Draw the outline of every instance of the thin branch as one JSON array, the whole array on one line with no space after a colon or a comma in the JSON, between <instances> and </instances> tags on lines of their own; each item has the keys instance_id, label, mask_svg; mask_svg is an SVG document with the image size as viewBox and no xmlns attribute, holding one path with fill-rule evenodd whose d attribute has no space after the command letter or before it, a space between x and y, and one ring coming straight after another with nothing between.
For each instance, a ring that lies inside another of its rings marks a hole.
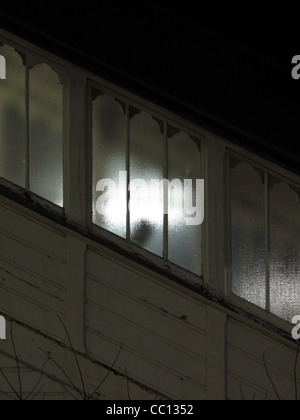
<instances>
[{"instance_id":1,"label":"thin branch","mask_svg":"<svg viewBox=\"0 0 300 420\"><path fill-rule=\"evenodd\" d=\"M91 400L98 391L102 386L105 382L111 373L115 366L118 360L120 355L123 348L123 344L122 344L117 355L117 356L114 361L113 364L106 375L97 388L96 388L92 394L88 399L89 400Z\"/></svg>"},{"instance_id":2,"label":"thin branch","mask_svg":"<svg viewBox=\"0 0 300 420\"><path fill-rule=\"evenodd\" d=\"M281 399L279 394L276 388L269 371L265 358L266 353L264 353L263 356L263 360L265 369L270 382L273 388L273 390L274 390L279 401L281 401Z\"/></svg>"},{"instance_id":3,"label":"thin branch","mask_svg":"<svg viewBox=\"0 0 300 420\"><path fill-rule=\"evenodd\" d=\"M20 399L18 398L16 398L12 396L6 392L1 389L0 388L0 393L4 394L5 396L12 400L17 401Z\"/></svg>"},{"instance_id":4,"label":"thin branch","mask_svg":"<svg viewBox=\"0 0 300 420\"><path fill-rule=\"evenodd\" d=\"M72 398L77 401L79 401L78 397L74 396L67 388L67 387L62 384L61 382L54 378L49 378L49 379L58 384L59 384L60 387ZM82 396L81 397L82 399Z\"/></svg>"},{"instance_id":5,"label":"thin branch","mask_svg":"<svg viewBox=\"0 0 300 420\"><path fill-rule=\"evenodd\" d=\"M37 396L39 396L44 386L45 385L42 385L38 392L37 391L34 395L32 393L30 394L33 395L32 397L29 401L33 401L35 400Z\"/></svg>"},{"instance_id":6,"label":"thin branch","mask_svg":"<svg viewBox=\"0 0 300 420\"><path fill-rule=\"evenodd\" d=\"M47 362L43 365L42 371L38 381L34 388L26 398L24 398L23 392L22 381L20 363L18 355L16 349L13 332L13 325L11 325L11 329L10 333L11 337L12 345L13 350L16 363L17 363L18 379L20 394L17 391L13 386L4 372L2 368L0 368L0 372L8 385L17 398L12 397L12 396L5 392L1 391L1 392L9 398L15 400L19 400L21 401L29 399L35 392L35 391L38 387L39 386L44 375L44 369ZM42 386L39 392L40 392L43 387L44 386Z\"/></svg>"},{"instance_id":7,"label":"thin branch","mask_svg":"<svg viewBox=\"0 0 300 420\"><path fill-rule=\"evenodd\" d=\"M75 396L68 390L67 386L71 386L69 385L66 384L66 386L59 380L53 376L48 376L48 379L55 383L56 383L72 398L77 401L79 400L79 398ZM75 391L77 391L79 393L77 389L75 387ZM73 387L73 386L70 387L74 388ZM81 394L80 396L82 397Z\"/></svg>"},{"instance_id":8,"label":"thin branch","mask_svg":"<svg viewBox=\"0 0 300 420\"><path fill-rule=\"evenodd\" d=\"M242 397L242 401L246 401L246 399L243 393L242 387L240 385L240 392Z\"/></svg>"},{"instance_id":9,"label":"thin branch","mask_svg":"<svg viewBox=\"0 0 300 420\"><path fill-rule=\"evenodd\" d=\"M21 400L22 398L14 388L7 377L2 369L3 368L0 368L0 372L4 378L6 382L12 391L17 397L18 400Z\"/></svg>"},{"instance_id":10,"label":"thin branch","mask_svg":"<svg viewBox=\"0 0 300 420\"><path fill-rule=\"evenodd\" d=\"M125 367L126 376L127 384L127 392L129 401L131 401L130 389L129 380L127 369L126 365Z\"/></svg>"},{"instance_id":11,"label":"thin branch","mask_svg":"<svg viewBox=\"0 0 300 420\"><path fill-rule=\"evenodd\" d=\"M62 367L51 357L49 353L46 352L42 349L40 349L48 358L63 374L67 380L70 384L73 390L77 392L80 396L82 398L84 397L80 390L78 390L76 386L70 378ZM72 396L75 400L78 400L78 398L76 397L68 391L68 394ZM66 390L64 387L63 388Z\"/></svg>"},{"instance_id":12,"label":"thin branch","mask_svg":"<svg viewBox=\"0 0 300 420\"><path fill-rule=\"evenodd\" d=\"M19 359L16 350L13 334L13 325L11 322L11 328L10 332L12 343L14 353L17 365L18 377L20 394L20 400L23 400L22 382L21 377L21 373Z\"/></svg>"},{"instance_id":13,"label":"thin branch","mask_svg":"<svg viewBox=\"0 0 300 420\"><path fill-rule=\"evenodd\" d=\"M30 398L34 393L39 386L43 377L45 373L45 367L47 363L47 361L43 365L41 374L37 383L31 392L25 399L25 400L29 400Z\"/></svg>"},{"instance_id":14,"label":"thin branch","mask_svg":"<svg viewBox=\"0 0 300 420\"><path fill-rule=\"evenodd\" d=\"M65 325L61 319L59 315L58 314L58 318L64 329L67 335L70 346L72 350L73 354L78 370L81 382L83 392L85 401L87 398L88 400L87 395L85 385L82 372L77 355L76 354L70 335Z\"/></svg>"}]
</instances>

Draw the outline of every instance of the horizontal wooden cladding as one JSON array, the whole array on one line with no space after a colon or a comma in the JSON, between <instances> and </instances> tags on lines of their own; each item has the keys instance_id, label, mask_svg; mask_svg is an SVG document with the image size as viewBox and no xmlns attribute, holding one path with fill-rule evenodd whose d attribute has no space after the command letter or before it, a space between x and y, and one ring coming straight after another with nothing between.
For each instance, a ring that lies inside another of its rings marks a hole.
<instances>
[{"instance_id":1,"label":"horizontal wooden cladding","mask_svg":"<svg viewBox=\"0 0 300 420\"><path fill-rule=\"evenodd\" d=\"M60 338L64 335L57 334L61 327L57 315L65 319L65 296L66 266L63 261L59 258L48 255L43 249L34 248L15 237L0 231L0 285L1 289L0 300L0 307L2 311L17 318L21 321L27 323L31 326L55 337Z\"/></svg>"},{"instance_id":2,"label":"horizontal wooden cladding","mask_svg":"<svg viewBox=\"0 0 300 420\"><path fill-rule=\"evenodd\" d=\"M96 309L103 314L110 314L118 319L147 333L153 335L161 340L171 344L188 353L205 357L205 350L206 338L204 334L185 324L183 320L177 319L149 304L145 304L142 300L138 300L132 297L110 287L110 285L101 281L96 281L94 278L88 277L88 301L91 307ZM98 315L91 309L97 320L102 320ZM93 319L92 317L87 319Z\"/></svg>"},{"instance_id":3,"label":"horizontal wooden cladding","mask_svg":"<svg viewBox=\"0 0 300 420\"><path fill-rule=\"evenodd\" d=\"M133 299L136 299L146 305L152 306L153 308L174 318L204 334L206 333L206 307L195 300L180 292L176 291L175 287L169 287L156 280L149 271L149 275L141 274L137 269L124 265L117 260L113 260L105 257L93 251L89 250L87 254L87 272L95 279L109 284L111 288L129 296Z\"/></svg>"},{"instance_id":4,"label":"horizontal wooden cladding","mask_svg":"<svg viewBox=\"0 0 300 420\"><path fill-rule=\"evenodd\" d=\"M19 241L17 237L12 237L9 235L0 232L0 255L3 260L14 266L16 266L39 276L53 283L59 287L64 288L65 286L66 267L64 262L60 259L51 256L46 254L41 250L35 249Z\"/></svg>"},{"instance_id":5,"label":"horizontal wooden cladding","mask_svg":"<svg viewBox=\"0 0 300 420\"><path fill-rule=\"evenodd\" d=\"M64 374L67 374L75 386L82 390L80 375L72 351L64 348L54 341L29 328L13 323L13 335L21 369L21 377L24 382L24 393L28 393L35 385L40 376L40 372L44 370L45 374L55 378L58 382L49 381L47 376L41 378L40 384L43 388L41 394L38 399L43 395L43 391L49 395L49 399L55 399L56 394L64 391L60 383L65 385L69 382ZM125 376L112 374L108 375L109 371L99 363L91 360L82 355L77 356L87 392L91 394L102 382L99 392L102 399L109 400L128 400L130 395L131 399L144 400L159 400L161 397L156 387L152 392L136 382L128 381ZM18 387L18 375L17 364L13 350L9 334L8 340L1 342L0 350L0 367L2 368L14 387ZM8 387L0 372L0 390L9 391ZM108 361L107 365L111 366L116 356L112 353L107 356ZM47 354L50 354L55 363L48 360ZM71 386L68 390L78 397ZM0 393L0 399L6 399L4 395ZM65 393L65 397L69 399L70 395ZM8 330L10 333L10 323L8 323ZM107 349L104 345L103 352ZM124 365L122 372L124 373Z\"/></svg>"},{"instance_id":6,"label":"horizontal wooden cladding","mask_svg":"<svg viewBox=\"0 0 300 420\"><path fill-rule=\"evenodd\" d=\"M277 392L281 400L295 400L295 386L293 376L290 376L274 368L269 366L267 361L268 370L266 370L262 361L250 359L249 357L234 350L228 348L228 362L229 378L231 378L231 385L235 384L236 389L228 389L230 399L235 399L237 396L237 386L239 386L239 390L251 388L255 390L255 394L260 396L264 399L267 397L273 399L278 399L276 392ZM275 391L269 378L268 375L269 374L275 387L276 391ZM232 378L236 378L233 383ZM298 390L299 388L299 380L298 382Z\"/></svg>"},{"instance_id":7,"label":"horizontal wooden cladding","mask_svg":"<svg viewBox=\"0 0 300 420\"><path fill-rule=\"evenodd\" d=\"M87 340L89 352L95 357L110 365L112 365L119 352L121 352L115 365L118 370L124 374L127 372L131 379L133 379L157 391L158 394L162 394L167 396L171 399L192 400L190 399L201 400L206 399L206 391L205 387L199 385L191 380L179 375L175 372L147 358L125 346L121 349L122 344L107 336L88 330L87 335ZM170 358L174 357L171 352L169 354ZM196 366L192 367L196 370Z\"/></svg>"},{"instance_id":8,"label":"horizontal wooden cladding","mask_svg":"<svg viewBox=\"0 0 300 420\"><path fill-rule=\"evenodd\" d=\"M232 401L255 401L274 400L278 400L274 394L274 391L270 392L262 387L248 382L245 378L229 373L227 376L227 385L229 392L228 399Z\"/></svg>"},{"instance_id":9,"label":"horizontal wooden cladding","mask_svg":"<svg viewBox=\"0 0 300 420\"><path fill-rule=\"evenodd\" d=\"M67 382L66 377L58 365L71 377L71 373L67 362L68 359L73 361L74 357L71 351L67 351L54 340L45 336L45 328L41 333L30 328L30 326L20 325L14 322L11 327L11 322L7 322L7 340L1 342L0 349L0 366L14 388L19 390L19 375L16 358L14 353L10 335L12 326L12 332L14 339L15 347L19 362L23 394L24 398L29 395L39 380L39 385L35 390L38 394L35 400L54 400L59 399L63 400L68 396L61 385ZM2 391L8 392L12 397L12 392L0 371L0 401L9 399ZM61 330L63 336L64 332L63 328L60 324L57 328L58 335ZM55 363L49 360L48 355L51 355ZM76 369L75 379L79 375ZM40 374L44 371L44 375Z\"/></svg>"},{"instance_id":10,"label":"horizontal wooden cladding","mask_svg":"<svg viewBox=\"0 0 300 420\"><path fill-rule=\"evenodd\" d=\"M5 382L4 378L0 374L0 389L10 396L12 398L16 398L16 394L17 393L20 393L18 378L19 372L21 376L22 386L22 395L24 399L28 397L30 399L35 396L36 392L41 391L35 398L37 400L41 400L47 396L49 400L57 397L60 399L64 399L64 393L62 389L54 382L45 377L41 378L41 374L33 371L27 368L20 367L20 373L16 367L4 368L3 371L6 376L10 381L13 388L15 389L16 393L14 393L12 391L9 386ZM0 391L0 400L6 400L9 398L4 393ZM35 387L39 380L40 384L34 392ZM0 354L0 360L2 361L3 357Z\"/></svg>"},{"instance_id":11,"label":"horizontal wooden cladding","mask_svg":"<svg viewBox=\"0 0 300 420\"><path fill-rule=\"evenodd\" d=\"M126 367L130 376L154 389L158 389L164 394L176 399L204 399L206 394L206 310L191 299L172 290L147 277L91 251L88 251L87 262L87 269L89 273L87 279L87 346L90 354L108 364L113 362L113 357L123 347L116 366L124 373Z\"/></svg>"},{"instance_id":12,"label":"horizontal wooden cladding","mask_svg":"<svg viewBox=\"0 0 300 420\"><path fill-rule=\"evenodd\" d=\"M1 286L0 306L2 311L22 322L26 323L29 326L42 331L44 333L61 340L64 338L64 333L61 329L61 324L58 318L58 313L53 310L50 310L41 304L36 303L31 299L25 296L18 294L14 291L9 290ZM65 316L61 314L61 318L65 323Z\"/></svg>"},{"instance_id":13,"label":"horizontal wooden cladding","mask_svg":"<svg viewBox=\"0 0 300 420\"><path fill-rule=\"evenodd\" d=\"M44 308L64 316L65 310L65 292L54 285L31 273L26 272L19 268L8 263L0 258L0 282L1 288L6 289L6 290L28 299L34 304L40 305Z\"/></svg>"},{"instance_id":14,"label":"horizontal wooden cladding","mask_svg":"<svg viewBox=\"0 0 300 420\"><path fill-rule=\"evenodd\" d=\"M65 235L59 230L57 230L38 222L37 218L33 220L25 215L3 206L0 202L0 232L6 233L13 237L18 238L18 240L33 249L39 250L50 257L63 261L65 261L67 256L67 252L65 239Z\"/></svg>"},{"instance_id":15,"label":"horizontal wooden cladding","mask_svg":"<svg viewBox=\"0 0 300 420\"><path fill-rule=\"evenodd\" d=\"M11 386L17 393L20 393L19 375L22 383L22 398L27 398L32 399L35 395L35 400L65 400L65 394L63 388L54 381L50 380L47 376L51 367L49 362L46 363L47 358L41 350L50 351L53 356L61 366L64 359L61 349L54 345L43 337L34 333L29 329L24 329L18 325L14 325L13 334L19 364L18 368L9 333L6 341L1 342L0 351L0 366L11 385L10 387L0 371L0 400L5 400L16 399L17 395L12 391ZM54 377L56 372L52 366L51 373ZM44 371L46 375L40 375ZM34 365L34 368L28 365ZM9 324L7 329L10 330ZM28 363L27 367L24 362Z\"/></svg>"},{"instance_id":16,"label":"horizontal wooden cladding","mask_svg":"<svg viewBox=\"0 0 300 420\"><path fill-rule=\"evenodd\" d=\"M282 400L291 400L296 399L295 392L295 382L294 371L296 356L296 352L263 334L234 320L230 320L228 324L227 366L228 372L228 395L229 399L242 399L242 395L248 398L264 399L278 399L277 392ZM300 365L298 363L298 375L297 386L300 390ZM275 391L270 379L269 374L276 389Z\"/></svg>"},{"instance_id":17,"label":"horizontal wooden cladding","mask_svg":"<svg viewBox=\"0 0 300 420\"><path fill-rule=\"evenodd\" d=\"M164 323L165 320L161 319L161 324L153 323L157 331L152 330L152 332L148 331L141 327L101 308L89 305L88 314L89 324L89 328L95 332L108 337L112 337L115 341L120 343L144 357L152 360L177 373L187 379L191 379L201 385L205 385L206 381L205 359L198 356L196 354L183 349L179 344L175 344L159 335L161 329L168 328ZM179 335L183 341L188 343L189 336L184 334L184 331L178 331ZM194 345L195 341L191 344L191 348ZM201 344L199 339L199 349Z\"/></svg>"}]
</instances>

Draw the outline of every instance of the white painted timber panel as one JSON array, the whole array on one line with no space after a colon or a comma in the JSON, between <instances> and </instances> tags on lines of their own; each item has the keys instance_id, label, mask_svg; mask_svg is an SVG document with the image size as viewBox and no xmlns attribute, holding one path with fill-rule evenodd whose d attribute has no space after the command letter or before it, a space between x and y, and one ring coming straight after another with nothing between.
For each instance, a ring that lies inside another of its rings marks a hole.
<instances>
[{"instance_id":1,"label":"white painted timber panel","mask_svg":"<svg viewBox=\"0 0 300 420\"><path fill-rule=\"evenodd\" d=\"M148 276L89 250L87 254L87 270L89 274L87 278L87 343L88 351L96 357L108 364L113 362L113 358L123 346L116 365L121 371L125 371L125 365L130 376L172 398L183 399L206 399L206 312L205 307L187 296L162 284Z\"/></svg>"},{"instance_id":2,"label":"white painted timber panel","mask_svg":"<svg viewBox=\"0 0 300 420\"><path fill-rule=\"evenodd\" d=\"M296 399L295 390L296 388L294 370L297 352L290 347L285 345L269 336L236 321L232 320L228 324L228 336L227 360L228 378L228 397L231 399L253 398L260 399L270 398L275 399L291 400ZM298 391L300 388L300 365L298 364L297 374L298 378L297 383Z\"/></svg>"},{"instance_id":3,"label":"white painted timber panel","mask_svg":"<svg viewBox=\"0 0 300 420\"><path fill-rule=\"evenodd\" d=\"M66 269L64 261L44 253L44 252L35 249L21 242L17 239L2 233L0 233L0 254L1 258L7 261L11 264L37 274L60 286L65 287L65 275Z\"/></svg>"},{"instance_id":4,"label":"white painted timber panel","mask_svg":"<svg viewBox=\"0 0 300 420\"><path fill-rule=\"evenodd\" d=\"M56 257L61 260L66 260L67 252L66 250L65 235L61 230L53 228L53 223L51 227L39 221L37 217L29 217L29 213L25 211L22 213L8 208L4 205L0 203L0 232L6 233L24 243L29 245L30 247L41 251L50 256Z\"/></svg>"},{"instance_id":5,"label":"white painted timber panel","mask_svg":"<svg viewBox=\"0 0 300 420\"><path fill-rule=\"evenodd\" d=\"M31 217L31 213L24 209L24 215L18 210L9 209L6 205L0 204L0 211L0 311L12 316L19 320L56 338L65 338L58 318L58 314L64 321L66 314L66 292L67 256L66 235L53 227L46 219L44 224L40 217Z\"/></svg>"},{"instance_id":6,"label":"white painted timber panel","mask_svg":"<svg viewBox=\"0 0 300 420\"><path fill-rule=\"evenodd\" d=\"M184 377L189 380L191 379L200 385L205 386L206 380L205 359L199 357L194 353L189 352L169 341L159 336L154 332L149 332L139 327L135 324L127 321L116 315L105 311L100 308L90 306L89 311L90 318L89 328L95 332L100 332L103 336L111 337L122 345L125 345L127 348L140 354L141 357L145 357L177 373L179 377ZM182 333L182 339L185 340L184 331ZM161 324L165 321L162 319Z\"/></svg>"},{"instance_id":7,"label":"white painted timber panel","mask_svg":"<svg viewBox=\"0 0 300 420\"><path fill-rule=\"evenodd\" d=\"M124 346L121 349L122 343L113 340L113 338L89 330L87 334L87 339L89 352L95 357L112 366L119 352L120 352L117 362L115 364L115 368L124 374L127 372L129 377L161 393L171 399L191 400L189 399L202 400L206 399L206 390L193 381L189 380L183 375L181 376L172 370L164 366L158 362L156 363L146 357L141 357L141 355ZM170 359L174 356L170 353Z\"/></svg>"},{"instance_id":8,"label":"white painted timber panel","mask_svg":"<svg viewBox=\"0 0 300 420\"><path fill-rule=\"evenodd\" d=\"M149 275L142 274L136 269L127 266L118 261L107 258L93 251L89 250L87 257L87 272L96 278L107 282L117 290L127 294L168 314L179 320L183 320L188 324L200 331L206 333L206 306L187 296L176 291L175 284L173 287L161 284L163 283L156 280L149 270Z\"/></svg>"},{"instance_id":9,"label":"white painted timber panel","mask_svg":"<svg viewBox=\"0 0 300 420\"><path fill-rule=\"evenodd\" d=\"M176 345L181 349L197 356L205 357L205 353L206 338L204 333L191 326L183 320L175 317L171 315L162 309L158 309L156 305L154 306L141 300L135 298L119 290L112 288L106 283L100 281L96 281L92 278L88 276L88 301L93 305L97 307L104 313L109 313L142 330L146 333L151 333L163 340L172 344ZM172 300L172 294L170 294L168 299ZM154 283L153 288L156 288ZM188 314L188 307L186 311Z\"/></svg>"}]
</instances>

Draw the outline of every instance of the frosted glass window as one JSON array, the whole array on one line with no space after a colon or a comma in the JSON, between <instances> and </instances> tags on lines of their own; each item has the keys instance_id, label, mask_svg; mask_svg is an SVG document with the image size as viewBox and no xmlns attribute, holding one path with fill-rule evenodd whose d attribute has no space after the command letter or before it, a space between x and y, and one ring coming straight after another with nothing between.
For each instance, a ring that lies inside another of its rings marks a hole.
<instances>
[{"instance_id":1,"label":"frosted glass window","mask_svg":"<svg viewBox=\"0 0 300 420\"><path fill-rule=\"evenodd\" d=\"M241 163L231 169L231 216L232 238L232 292L236 295L262 308L266 309L266 255L265 232L265 221L264 174L257 171L250 165L245 163Z\"/></svg>"},{"instance_id":2,"label":"frosted glass window","mask_svg":"<svg viewBox=\"0 0 300 420\"><path fill-rule=\"evenodd\" d=\"M288 185L281 182L277 182L274 187L270 189L270 300L271 312L284 319L291 321L294 316L300 313L300 199L300 195Z\"/></svg>"},{"instance_id":3,"label":"frosted glass window","mask_svg":"<svg viewBox=\"0 0 300 420\"><path fill-rule=\"evenodd\" d=\"M120 100L93 87L90 92L92 99L92 202L92 220L94 225L98 226L155 255L165 262L171 262L201 277L202 272L201 251L201 227L188 220L195 219L199 212L192 212L196 207L196 181L200 180L201 160L200 142L199 145L187 134L171 127L164 121L132 106L124 100ZM172 194L173 181L180 183L179 194ZM191 193L188 201L185 192ZM167 183L167 178L170 182L170 188Z\"/></svg>"},{"instance_id":4,"label":"frosted glass window","mask_svg":"<svg viewBox=\"0 0 300 420\"><path fill-rule=\"evenodd\" d=\"M29 177L30 191L60 206L63 206L63 87L56 73L47 64L40 64L31 69L29 77L30 82L29 89L30 133L30 142L29 147L30 153L29 164L30 172Z\"/></svg>"},{"instance_id":5,"label":"frosted glass window","mask_svg":"<svg viewBox=\"0 0 300 420\"><path fill-rule=\"evenodd\" d=\"M163 171L164 165L164 137L162 132L161 125L145 112L141 112L134 116L130 121L130 181L142 180L141 185L133 185L130 195L130 219L131 241L159 256L163 256L163 189L153 187L153 191L150 187L152 180L162 180L164 175Z\"/></svg>"},{"instance_id":6,"label":"frosted glass window","mask_svg":"<svg viewBox=\"0 0 300 420\"><path fill-rule=\"evenodd\" d=\"M120 102L107 95L100 95L93 101L93 154L92 158L93 162L93 222L97 225L110 231L121 237L126 238L126 223L127 177L125 177L125 187L118 191L108 191L108 187L103 191L97 191L97 186L100 180L109 179L113 181L118 189L120 188L120 172L126 172L126 137L125 128L126 116L124 113L126 110ZM101 200L105 200L102 211L96 210Z\"/></svg>"},{"instance_id":7,"label":"frosted glass window","mask_svg":"<svg viewBox=\"0 0 300 420\"><path fill-rule=\"evenodd\" d=\"M26 172L26 115L25 106L26 102L25 79L25 68L23 64L21 56L12 48L7 46L0 46L0 55L4 56L6 60L6 74L7 80L0 80L0 177L1 177L21 187L25 188Z\"/></svg>"},{"instance_id":8,"label":"frosted glass window","mask_svg":"<svg viewBox=\"0 0 300 420\"><path fill-rule=\"evenodd\" d=\"M170 261L200 276L201 274L201 226L195 226L187 225L186 218L190 216L185 213L184 193L180 194L180 188L184 189L184 180L189 179L193 181L192 195L193 199L191 205L196 206L196 180L201 178L201 153L198 145L186 134L181 132L169 138L168 144L169 150L168 152L169 156L169 179L171 182L177 180L170 189L169 227L168 238L168 252Z\"/></svg>"},{"instance_id":9,"label":"frosted glass window","mask_svg":"<svg viewBox=\"0 0 300 420\"><path fill-rule=\"evenodd\" d=\"M267 171L258 169L232 158L231 177L231 219L232 233L231 237L232 249L232 293L252 303L289 322L300 312L300 189L270 175Z\"/></svg>"}]
</instances>

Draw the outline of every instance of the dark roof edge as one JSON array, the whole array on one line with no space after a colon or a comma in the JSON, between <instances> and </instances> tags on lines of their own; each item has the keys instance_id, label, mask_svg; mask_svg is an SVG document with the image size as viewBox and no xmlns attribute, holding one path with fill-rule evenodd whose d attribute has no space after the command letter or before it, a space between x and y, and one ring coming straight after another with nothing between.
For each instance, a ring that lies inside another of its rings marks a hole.
<instances>
[{"instance_id":1,"label":"dark roof edge","mask_svg":"<svg viewBox=\"0 0 300 420\"><path fill-rule=\"evenodd\" d=\"M236 126L229 124L225 121L218 118L175 97L124 72L67 43L60 39L38 30L0 11L1 27L5 30L28 41L37 46L63 58L78 66L90 71L137 94L154 103L156 103L183 118L203 128L213 132L246 149L263 157L288 170L300 175L300 158L271 144L269 140L254 136Z\"/></svg>"}]
</instances>

